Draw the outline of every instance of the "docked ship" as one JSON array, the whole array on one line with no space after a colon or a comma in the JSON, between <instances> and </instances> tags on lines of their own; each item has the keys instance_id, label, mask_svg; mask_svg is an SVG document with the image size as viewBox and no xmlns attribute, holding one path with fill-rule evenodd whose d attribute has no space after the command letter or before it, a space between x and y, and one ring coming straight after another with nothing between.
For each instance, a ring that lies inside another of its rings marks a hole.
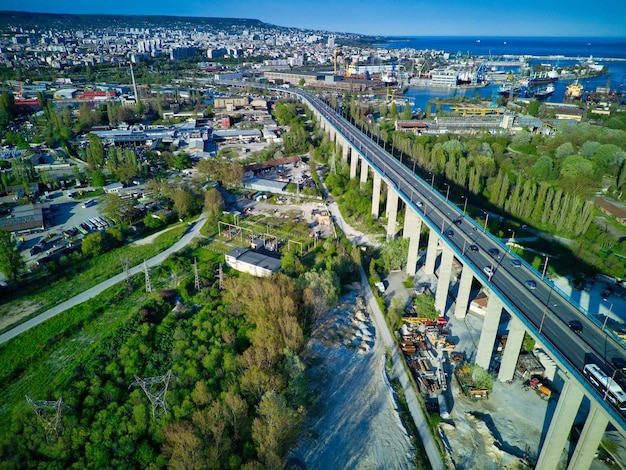
<instances>
[{"instance_id":1,"label":"docked ship","mask_svg":"<svg viewBox=\"0 0 626 470\"><path fill-rule=\"evenodd\" d=\"M524 81L521 85L520 96L523 98L533 98L539 100L544 99L550 96L554 93L555 89L554 84L552 83L543 84L538 86L530 86L530 81Z\"/></svg>"},{"instance_id":2,"label":"docked ship","mask_svg":"<svg viewBox=\"0 0 626 470\"><path fill-rule=\"evenodd\" d=\"M578 82L578 80L576 80L566 87L564 98L565 101L573 101L581 99L584 90L583 85Z\"/></svg>"},{"instance_id":3,"label":"docked ship","mask_svg":"<svg viewBox=\"0 0 626 470\"><path fill-rule=\"evenodd\" d=\"M544 99L554 94L555 90L553 83L547 83L547 84L539 86L532 88L532 97L538 100Z\"/></svg>"},{"instance_id":4,"label":"docked ship","mask_svg":"<svg viewBox=\"0 0 626 470\"><path fill-rule=\"evenodd\" d=\"M558 80L559 76L557 72L552 70L545 72L539 72L532 75L529 80L529 86L533 87L535 86L548 84L553 83Z\"/></svg>"},{"instance_id":5,"label":"docked ship","mask_svg":"<svg viewBox=\"0 0 626 470\"><path fill-rule=\"evenodd\" d=\"M472 83L473 77L471 73L467 71L463 71L458 74L456 78L456 85L458 86L469 85Z\"/></svg>"},{"instance_id":6,"label":"docked ship","mask_svg":"<svg viewBox=\"0 0 626 470\"><path fill-rule=\"evenodd\" d=\"M519 82L505 82L500 85L498 89L499 95L507 98L518 95L520 94L522 86Z\"/></svg>"}]
</instances>

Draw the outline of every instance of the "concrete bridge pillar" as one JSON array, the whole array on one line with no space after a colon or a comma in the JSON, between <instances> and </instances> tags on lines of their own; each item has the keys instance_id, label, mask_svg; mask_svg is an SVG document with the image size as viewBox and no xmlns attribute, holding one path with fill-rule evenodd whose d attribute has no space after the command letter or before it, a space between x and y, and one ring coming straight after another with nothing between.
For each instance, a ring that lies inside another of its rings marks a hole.
<instances>
[{"instance_id":1,"label":"concrete bridge pillar","mask_svg":"<svg viewBox=\"0 0 626 470\"><path fill-rule=\"evenodd\" d=\"M372 207L371 212L374 219L376 219L379 217L380 207L380 201L381 183L382 179L378 172L374 172L373 184L372 203Z\"/></svg>"},{"instance_id":2,"label":"concrete bridge pillar","mask_svg":"<svg viewBox=\"0 0 626 470\"><path fill-rule=\"evenodd\" d=\"M430 275L434 274L435 268L435 264L438 253L437 251L439 239L438 235L435 231L431 229L429 233L428 243L424 268L425 273Z\"/></svg>"},{"instance_id":3,"label":"concrete bridge pillar","mask_svg":"<svg viewBox=\"0 0 626 470\"><path fill-rule=\"evenodd\" d=\"M505 348L502 357L498 378L502 382L506 382L513 379L517 362L525 333L525 329L521 320L515 316L511 316L511 319L509 323L509 330Z\"/></svg>"},{"instance_id":4,"label":"concrete bridge pillar","mask_svg":"<svg viewBox=\"0 0 626 470\"><path fill-rule=\"evenodd\" d=\"M415 225L417 221L421 221L417 215L417 213L413 210L409 204L405 204L405 213L402 237L405 239L410 238L413 230L413 226Z\"/></svg>"},{"instance_id":5,"label":"concrete bridge pillar","mask_svg":"<svg viewBox=\"0 0 626 470\"><path fill-rule=\"evenodd\" d=\"M568 466L568 470L585 469L590 468L596 452L607 427L608 423L608 417L602 408L598 405L592 402L591 407L581 434Z\"/></svg>"},{"instance_id":6,"label":"concrete bridge pillar","mask_svg":"<svg viewBox=\"0 0 626 470\"><path fill-rule=\"evenodd\" d=\"M417 268L418 255L422 221L416 212L412 210L408 203L406 206L405 220L403 234L404 238L409 237L409 244L406 271L407 275L412 276L416 274Z\"/></svg>"},{"instance_id":7,"label":"concrete bridge pillar","mask_svg":"<svg viewBox=\"0 0 626 470\"><path fill-rule=\"evenodd\" d=\"M488 371L493 351L501 316L503 306L502 301L493 293L489 297L478 346L476 356L476 364Z\"/></svg>"},{"instance_id":8,"label":"concrete bridge pillar","mask_svg":"<svg viewBox=\"0 0 626 470\"><path fill-rule=\"evenodd\" d=\"M391 239L395 237L396 231L397 216L398 202L399 199L398 194L392 186L388 185L386 210L388 219L387 224L387 240Z\"/></svg>"},{"instance_id":9,"label":"concrete bridge pillar","mask_svg":"<svg viewBox=\"0 0 626 470\"><path fill-rule=\"evenodd\" d=\"M435 297L435 308L442 317L445 313L445 310L448 294L454 256L453 250L444 244L442 248L442 256L440 265Z\"/></svg>"},{"instance_id":10,"label":"concrete bridge pillar","mask_svg":"<svg viewBox=\"0 0 626 470\"><path fill-rule=\"evenodd\" d=\"M464 265L462 269L456 301L455 312L455 317L460 319L465 318L467 312L472 283L474 276L474 274L468 265Z\"/></svg>"},{"instance_id":11,"label":"concrete bridge pillar","mask_svg":"<svg viewBox=\"0 0 626 470\"><path fill-rule=\"evenodd\" d=\"M342 161L344 162L348 162L350 154L351 148L348 142L344 140L342 146L343 151L342 152Z\"/></svg>"},{"instance_id":12,"label":"concrete bridge pillar","mask_svg":"<svg viewBox=\"0 0 626 470\"><path fill-rule=\"evenodd\" d=\"M359 155L353 148L351 152L350 163L350 179L352 179L356 177L357 173L357 168L359 159Z\"/></svg>"},{"instance_id":13,"label":"concrete bridge pillar","mask_svg":"<svg viewBox=\"0 0 626 470\"><path fill-rule=\"evenodd\" d=\"M564 448L580 406L583 396L582 390L573 378L566 378L553 416L540 451L539 457L535 469L538 470L553 470L560 458Z\"/></svg>"},{"instance_id":14,"label":"concrete bridge pillar","mask_svg":"<svg viewBox=\"0 0 626 470\"><path fill-rule=\"evenodd\" d=\"M363 185L367 183L369 168L369 166L365 159L361 157L360 162L361 163L360 180L361 185Z\"/></svg>"}]
</instances>

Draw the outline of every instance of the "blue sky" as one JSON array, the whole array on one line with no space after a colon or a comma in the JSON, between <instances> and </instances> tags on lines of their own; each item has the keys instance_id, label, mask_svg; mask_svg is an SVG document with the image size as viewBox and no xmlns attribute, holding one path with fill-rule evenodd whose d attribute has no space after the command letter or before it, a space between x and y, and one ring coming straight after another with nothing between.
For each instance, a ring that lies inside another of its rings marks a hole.
<instances>
[{"instance_id":1,"label":"blue sky","mask_svg":"<svg viewBox=\"0 0 626 470\"><path fill-rule=\"evenodd\" d=\"M80 0L0 0L0 9L55 13L149 14L184 16L210 16L258 19L275 25L377 35L438 36L539 36L626 37L626 0L606 0L598 4L580 0L559 0L515 2L510 0L318 0L203 0L110 0L106 1Z\"/></svg>"}]
</instances>

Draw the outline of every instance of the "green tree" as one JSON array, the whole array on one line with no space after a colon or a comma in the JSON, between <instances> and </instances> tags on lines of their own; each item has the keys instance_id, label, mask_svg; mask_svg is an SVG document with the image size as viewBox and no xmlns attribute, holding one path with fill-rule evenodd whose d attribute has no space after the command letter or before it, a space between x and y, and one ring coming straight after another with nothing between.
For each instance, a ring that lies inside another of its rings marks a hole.
<instances>
[{"instance_id":1,"label":"green tree","mask_svg":"<svg viewBox=\"0 0 626 470\"><path fill-rule=\"evenodd\" d=\"M134 206L134 202L132 198L123 198L117 194L113 193L108 193L101 201L102 213L110 219L123 224L131 224L133 215L131 208Z\"/></svg>"},{"instance_id":2,"label":"green tree","mask_svg":"<svg viewBox=\"0 0 626 470\"><path fill-rule=\"evenodd\" d=\"M215 158L204 159L199 162L197 166L198 171L204 174L210 179L214 181L221 182L226 188L233 188L241 185L244 174L243 167L240 163L228 161L227 159L217 157Z\"/></svg>"},{"instance_id":3,"label":"green tree","mask_svg":"<svg viewBox=\"0 0 626 470\"><path fill-rule=\"evenodd\" d=\"M385 243L382 248L381 257L381 262L385 271L389 271L400 268L405 264L408 251L408 239L400 238L395 238Z\"/></svg>"},{"instance_id":4,"label":"green tree","mask_svg":"<svg viewBox=\"0 0 626 470\"><path fill-rule=\"evenodd\" d=\"M493 376L488 372L484 369L476 364L473 364L471 373L473 382L476 388L482 388L487 389L490 394L493 389Z\"/></svg>"},{"instance_id":5,"label":"green tree","mask_svg":"<svg viewBox=\"0 0 626 470\"><path fill-rule=\"evenodd\" d=\"M297 283L299 287L303 290L303 300L305 307L309 308L311 325L315 325L324 314L333 306L337 303L339 297L340 287L340 281L338 276L334 270L317 270L315 271L308 271L301 275Z\"/></svg>"},{"instance_id":6,"label":"green tree","mask_svg":"<svg viewBox=\"0 0 626 470\"><path fill-rule=\"evenodd\" d=\"M405 307L405 303L403 298L399 296L392 298L391 304L388 310L387 314L389 321L392 330L398 330L402 326L403 322L403 316Z\"/></svg>"},{"instance_id":7,"label":"green tree","mask_svg":"<svg viewBox=\"0 0 626 470\"><path fill-rule=\"evenodd\" d=\"M14 98L13 94L7 92L3 92L0 96L0 128L2 128L9 124L17 115L17 109L15 105Z\"/></svg>"},{"instance_id":8,"label":"green tree","mask_svg":"<svg viewBox=\"0 0 626 470\"><path fill-rule=\"evenodd\" d=\"M566 158L575 154L575 151L573 146L571 142L567 142L558 146L555 152L555 156L557 160L563 160Z\"/></svg>"},{"instance_id":9,"label":"green tree","mask_svg":"<svg viewBox=\"0 0 626 470\"><path fill-rule=\"evenodd\" d=\"M286 274L291 276L295 276L301 274L303 270L303 266L295 252L293 250L283 249L281 256L281 270Z\"/></svg>"},{"instance_id":10,"label":"green tree","mask_svg":"<svg viewBox=\"0 0 626 470\"><path fill-rule=\"evenodd\" d=\"M432 319L436 319L439 315L435 307L434 300L434 296L429 293L424 293L414 297L414 306L418 317Z\"/></svg>"},{"instance_id":11,"label":"green tree","mask_svg":"<svg viewBox=\"0 0 626 470\"><path fill-rule=\"evenodd\" d=\"M190 155L185 152L179 152L174 159L174 167L179 170L183 170L191 167L192 166L191 162L191 158Z\"/></svg>"},{"instance_id":12,"label":"green tree","mask_svg":"<svg viewBox=\"0 0 626 470\"><path fill-rule=\"evenodd\" d=\"M402 115L402 120L411 120L412 116L411 109L409 103L405 103L405 106Z\"/></svg>"},{"instance_id":13,"label":"green tree","mask_svg":"<svg viewBox=\"0 0 626 470\"><path fill-rule=\"evenodd\" d=\"M551 176L553 168L553 163L552 159L548 156L541 156L535 163L531 168L530 171L531 176L535 177L538 181L548 181Z\"/></svg>"},{"instance_id":14,"label":"green tree","mask_svg":"<svg viewBox=\"0 0 626 470\"><path fill-rule=\"evenodd\" d=\"M20 250L16 248L16 243L12 236L9 232L0 229L0 271L4 274L6 278L16 281L21 273L25 268L25 263Z\"/></svg>"},{"instance_id":15,"label":"green tree","mask_svg":"<svg viewBox=\"0 0 626 470\"><path fill-rule=\"evenodd\" d=\"M105 237L99 232L87 234L83 240L81 249L84 254L88 256L97 256L105 251Z\"/></svg>"},{"instance_id":16,"label":"green tree","mask_svg":"<svg viewBox=\"0 0 626 470\"><path fill-rule=\"evenodd\" d=\"M208 214L210 218L218 218L222 211L224 207L224 201L222 196L220 192L215 188L211 188L205 193L204 202L204 210Z\"/></svg>"},{"instance_id":17,"label":"green tree","mask_svg":"<svg viewBox=\"0 0 626 470\"><path fill-rule=\"evenodd\" d=\"M93 186L98 187L103 187L106 183L106 178L104 174L101 170L93 170L91 174L92 182Z\"/></svg>"},{"instance_id":18,"label":"green tree","mask_svg":"<svg viewBox=\"0 0 626 470\"><path fill-rule=\"evenodd\" d=\"M529 103L527 110L527 112L529 115L537 117L539 115L540 103L539 101L535 100L534 100Z\"/></svg>"},{"instance_id":19,"label":"green tree","mask_svg":"<svg viewBox=\"0 0 626 470\"><path fill-rule=\"evenodd\" d=\"M198 195L189 189L185 188L179 188L174 191L173 195L174 209L181 218L197 213L200 208L200 203Z\"/></svg>"},{"instance_id":20,"label":"green tree","mask_svg":"<svg viewBox=\"0 0 626 470\"><path fill-rule=\"evenodd\" d=\"M295 442L299 428L302 421L303 415L287 406L284 396L269 391L262 398L258 408L258 417L254 419L252 426L252 435L257 447L258 455L267 468L283 468L282 456Z\"/></svg>"},{"instance_id":21,"label":"green tree","mask_svg":"<svg viewBox=\"0 0 626 470\"><path fill-rule=\"evenodd\" d=\"M581 156L577 155L571 155L564 160L560 171L561 178L570 178L574 179L583 177L588 178L593 176L593 163Z\"/></svg>"},{"instance_id":22,"label":"green tree","mask_svg":"<svg viewBox=\"0 0 626 470\"><path fill-rule=\"evenodd\" d=\"M87 137L88 139L88 144L86 150L86 160L92 170L94 170L103 166L105 162L106 152L103 144L100 138L97 135L89 133Z\"/></svg>"}]
</instances>

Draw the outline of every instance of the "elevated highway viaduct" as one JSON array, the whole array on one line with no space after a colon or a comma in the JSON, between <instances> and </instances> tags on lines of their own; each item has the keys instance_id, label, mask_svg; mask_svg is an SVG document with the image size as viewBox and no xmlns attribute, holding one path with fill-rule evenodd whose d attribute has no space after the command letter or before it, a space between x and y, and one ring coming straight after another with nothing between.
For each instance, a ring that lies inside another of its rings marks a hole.
<instances>
[{"instance_id":1,"label":"elevated highway viaduct","mask_svg":"<svg viewBox=\"0 0 626 470\"><path fill-rule=\"evenodd\" d=\"M553 413L547 417L536 468L542 470L554 469L562 455L575 420L583 403L589 409L580 436L574 449L568 456L567 469L586 469L590 467L599 444L609 423L626 439L626 421L624 412L610 402L605 394L593 386L583 374L584 364L595 363L616 380L621 375L610 365L613 358L626 359L626 348L623 342L537 271L511 252L498 240L425 181L383 149L319 98L307 92L274 88L275 92L288 93L311 109L321 127L342 150L342 157L350 167L350 179L358 176L363 183L373 176L372 215L378 218L381 192L386 188L387 237L397 236L397 215L402 203L405 209L403 236L410 240L406 271L411 276L416 273L421 229L424 224L429 230L424 269L429 274L433 274L440 256L434 307L443 315L447 308L453 261L457 260L462 266L453 314L462 319L468 311L472 281L478 280L490 294L475 360L483 369L490 369L494 352L497 331L505 311L510 315L508 338L503 352L497 378L501 381L512 381L525 332L531 335L556 364L563 386ZM580 322L584 330L580 334L567 327L572 320ZM527 287L528 280L535 284L533 289ZM489 250L498 250L498 255L491 255Z\"/></svg>"},{"instance_id":2,"label":"elevated highway viaduct","mask_svg":"<svg viewBox=\"0 0 626 470\"><path fill-rule=\"evenodd\" d=\"M446 310L453 260L460 261L462 268L454 313L455 317L464 317L467 312L472 281L476 278L491 292L476 356L476 363L486 369L490 368L499 324L504 310L511 315L508 338L498 373L499 381L512 380L525 331L529 333L543 348L556 363L564 383L557 405L543 439L536 469L552 469L559 460L583 400L589 400L589 410L581 435L568 463L568 469L589 468L609 422L622 434L626 434L626 420L623 412L612 405L600 391L593 387L583 375L583 366L588 363L597 363L613 376L611 359L615 357L626 359L626 351L622 342L590 316L533 268L509 252L504 245L418 176L315 96L299 92L296 96L311 108L321 126L343 150L343 158L350 163L350 178L360 177L362 183L373 174L372 216L378 216L382 182L386 185L387 195L386 209L388 238L396 236L397 215L400 201L404 204L405 211L403 235L410 239L406 274L414 276L417 266L417 255L422 223L429 227L428 244L424 268L427 273L434 274L440 245L441 251L435 300L436 309L443 314ZM578 320L584 328L580 335L567 326L571 320ZM529 289L526 281L532 281L536 287ZM469 250L470 245L478 246L478 251ZM489 276L484 268L488 268L494 273ZM519 261L519 267L512 265L513 260ZM498 255L489 254L494 249L498 250Z\"/></svg>"}]
</instances>

